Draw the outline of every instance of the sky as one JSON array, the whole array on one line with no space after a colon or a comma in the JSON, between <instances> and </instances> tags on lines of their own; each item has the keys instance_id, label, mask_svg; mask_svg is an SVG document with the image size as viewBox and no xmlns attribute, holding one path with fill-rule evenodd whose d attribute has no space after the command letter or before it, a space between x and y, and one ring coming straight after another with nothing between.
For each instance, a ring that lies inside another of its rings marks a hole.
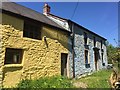
<instances>
[{"instance_id":1,"label":"sky","mask_svg":"<svg viewBox=\"0 0 120 90\"><path fill-rule=\"evenodd\" d=\"M51 12L50 13L61 17L64 18L69 19L88 29L107 39L109 43L110 43L115 46L119 45L118 44L118 3L116 2L46 2L47 3L48 3L51 8ZM43 7L45 3L45 2L16 2L17 3L32 9L38 12L43 13ZM75 8L78 3L78 5L76 9L76 12L75 9ZM74 17L73 14L73 12L74 13ZM75 14L74 12L75 11Z\"/></svg>"}]
</instances>

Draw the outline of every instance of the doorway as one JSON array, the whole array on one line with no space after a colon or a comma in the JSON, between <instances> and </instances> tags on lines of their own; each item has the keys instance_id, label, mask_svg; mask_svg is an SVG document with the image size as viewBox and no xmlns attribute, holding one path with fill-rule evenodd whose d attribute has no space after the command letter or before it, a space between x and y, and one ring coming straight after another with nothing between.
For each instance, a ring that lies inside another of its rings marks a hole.
<instances>
[{"instance_id":1,"label":"doorway","mask_svg":"<svg viewBox=\"0 0 120 90\"><path fill-rule=\"evenodd\" d=\"M96 72L98 68L97 64L98 66L98 55L97 51L94 51L94 55L95 67Z\"/></svg>"},{"instance_id":2,"label":"doorway","mask_svg":"<svg viewBox=\"0 0 120 90\"><path fill-rule=\"evenodd\" d=\"M61 53L61 75L63 76L67 76L67 58L68 54L64 53Z\"/></svg>"}]
</instances>

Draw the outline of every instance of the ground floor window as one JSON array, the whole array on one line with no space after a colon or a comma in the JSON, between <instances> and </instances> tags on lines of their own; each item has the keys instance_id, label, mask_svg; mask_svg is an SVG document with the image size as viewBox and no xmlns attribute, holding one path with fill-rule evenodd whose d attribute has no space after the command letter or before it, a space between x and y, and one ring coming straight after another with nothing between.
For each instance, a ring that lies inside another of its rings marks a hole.
<instances>
[{"instance_id":1,"label":"ground floor window","mask_svg":"<svg viewBox=\"0 0 120 90\"><path fill-rule=\"evenodd\" d=\"M16 49L10 48L6 48L5 56L5 60L4 64L21 64L22 61L23 51L22 49Z\"/></svg>"},{"instance_id":2,"label":"ground floor window","mask_svg":"<svg viewBox=\"0 0 120 90\"><path fill-rule=\"evenodd\" d=\"M105 64L103 60L103 52L101 53L102 65L105 66Z\"/></svg>"},{"instance_id":3,"label":"ground floor window","mask_svg":"<svg viewBox=\"0 0 120 90\"><path fill-rule=\"evenodd\" d=\"M88 68L90 67L89 60L88 50L85 50L85 67Z\"/></svg>"}]
</instances>

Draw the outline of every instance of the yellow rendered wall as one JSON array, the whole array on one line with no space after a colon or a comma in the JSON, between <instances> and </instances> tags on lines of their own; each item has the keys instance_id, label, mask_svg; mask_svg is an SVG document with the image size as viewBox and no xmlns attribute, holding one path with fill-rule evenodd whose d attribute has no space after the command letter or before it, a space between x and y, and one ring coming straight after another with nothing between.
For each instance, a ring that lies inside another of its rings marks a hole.
<instances>
[{"instance_id":1,"label":"yellow rendered wall","mask_svg":"<svg viewBox=\"0 0 120 90\"><path fill-rule=\"evenodd\" d=\"M4 65L2 66L3 72L3 84L5 87L9 86L7 87L13 86L17 83L18 83L20 79L26 79L24 78L33 79L38 78L44 76L60 75L61 73L61 53L68 53L68 50L63 46L56 40L52 40L54 39L47 38L47 43L48 47L47 48L44 39L40 40L36 40L28 38L21 38L20 34L18 34L22 31L17 30L12 27L8 25L0 25L2 32L2 51L3 51L2 54L4 57L1 58L1 59L4 63L5 53L6 46L7 47L12 48L16 48L23 49L24 52L23 57L22 64L17 64L19 65L13 64Z\"/></svg>"},{"instance_id":2,"label":"yellow rendered wall","mask_svg":"<svg viewBox=\"0 0 120 90\"><path fill-rule=\"evenodd\" d=\"M41 31L42 36L42 40L38 40L29 38L23 37L23 27L24 23L23 20L21 20L17 18L12 17L8 15L3 15L5 19L6 17L8 20L4 19L4 25L0 24L0 29L2 36L2 46L1 53L2 57L0 57L1 59L1 65L0 70L4 71L3 72L3 86L5 87L9 87L14 86L21 80L26 78L30 79L34 79L45 76L61 75L61 53L68 53L67 37L67 33L62 33L64 32L60 31L44 26L43 27ZM14 48L23 49L23 55L22 64L12 64L4 65L5 56L5 52L6 48ZM17 22L15 24L9 20L16 20ZM44 36L48 37L46 39L47 42L44 41Z\"/></svg>"}]
</instances>

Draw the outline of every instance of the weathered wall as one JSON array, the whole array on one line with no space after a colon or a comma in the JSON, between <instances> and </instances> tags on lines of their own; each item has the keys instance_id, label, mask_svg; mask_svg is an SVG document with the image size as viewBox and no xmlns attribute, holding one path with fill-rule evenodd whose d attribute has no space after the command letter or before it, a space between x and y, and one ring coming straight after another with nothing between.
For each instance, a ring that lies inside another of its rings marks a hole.
<instances>
[{"instance_id":1,"label":"weathered wall","mask_svg":"<svg viewBox=\"0 0 120 90\"><path fill-rule=\"evenodd\" d=\"M66 33L60 30L51 29L53 30L50 29L52 28L46 27L43 26L43 30L42 28L41 33L42 38L45 36L50 38L53 39L57 40L66 48L68 48L68 33Z\"/></svg>"},{"instance_id":2,"label":"weathered wall","mask_svg":"<svg viewBox=\"0 0 120 90\"><path fill-rule=\"evenodd\" d=\"M88 46L89 44L88 54L89 56L88 57L90 65L90 68L86 68L85 65L85 59L84 55L85 57L84 49L85 51L84 42L84 34L85 30L82 29L77 26L74 27L75 33L74 42L75 58L75 76L78 77L81 75L89 73L95 71L95 65L94 56L94 52L93 48L94 48L93 40L93 36L97 37L96 38L96 46L100 49L99 52L100 57L98 61L98 70L103 69L101 68L106 68L107 64L107 59L106 50L105 41L101 38L88 32L87 31L88 39ZM101 49L101 39L104 43L103 44L103 48L104 52L103 61L105 64L105 66L102 65ZM71 66L72 68L72 65Z\"/></svg>"},{"instance_id":3,"label":"weathered wall","mask_svg":"<svg viewBox=\"0 0 120 90\"><path fill-rule=\"evenodd\" d=\"M56 38L56 36L59 36L59 37L57 37L57 39L59 39L60 43L62 43L64 46L69 49L69 53L68 53L68 68L69 70L68 70L68 76L69 78L73 78L73 55L72 55L72 40L71 40L71 36L67 35L67 37L65 36L65 33L62 33L61 35L57 35L57 33L56 34L54 33L52 34L51 31L47 30L47 32L48 34L51 33L52 37L50 36L51 38ZM70 28L67 21L66 20L60 19L59 17L56 17L51 15L45 15L52 20L57 23L59 25L66 29L67 31L71 32ZM67 41L67 45L65 44L65 42L62 41L64 39L65 41ZM61 33L61 31L58 30L57 32ZM65 37L61 37L61 35ZM53 32L53 31L52 31ZM67 47L66 47L67 46Z\"/></svg>"},{"instance_id":4,"label":"weathered wall","mask_svg":"<svg viewBox=\"0 0 120 90\"><path fill-rule=\"evenodd\" d=\"M1 61L2 67L0 69L4 70L3 71L3 85L6 86L13 86L17 83L18 83L20 79L26 78L30 79L38 78L44 76L60 75L61 73L61 53L68 53L68 51L62 44L57 41L59 40L55 40L48 38L47 37L47 41L48 49L46 46L44 39L40 40L38 40L27 38L24 37L24 38L21 37L21 33L22 31L16 29L8 25L0 25L2 32L2 47L1 56L2 54ZM4 65L5 51L7 47L12 48L16 48L23 49L24 53L23 55L22 64L12 64Z\"/></svg>"},{"instance_id":5,"label":"weathered wall","mask_svg":"<svg viewBox=\"0 0 120 90\"><path fill-rule=\"evenodd\" d=\"M19 30L23 30L24 20L11 16L6 14L2 13L2 24L7 24L11 25L17 29ZM0 14L1 14L1 13L0 12Z\"/></svg>"},{"instance_id":6,"label":"weathered wall","mask_svg":"<svg viewBox=\"0 0 120 90\"><path fill-rule=\"evenodd\" d=\"M75 33L74 42L74 48L75 56L74 54L75 68L75 77L79 77L81 75L91 72L95 71L94 53L93 47L94 49L93 41L93 37L94 35L92 33L88 32L87 31L88 35L88 42L89 48L88 53L89 57L88 55L90 66L90 68L86 68L85 66L85 62L84 51L85 50L84 43L84 33L86 30L81 29L81 28L76 25L75 25L73 29L74 29ZM101 39L104 43L103 44L103 48L104 52L102 53L104 53L103 57L103 61L105 64L105 66L102 65L102 61L101 50L100 50L99 51L100 57L98 61L98 70L104 68L106 68L107 64L107 57L106 50L105 41L101 38L95 35L96 39L97 46L99 49L101 49ZM70 27L72 26L69 26L67 21L65 20L60 20L60 18L58 17L56 17L48 15L46 16L48 17L52 20L60 25L69 31L70 31ZM69 57L68 55L69 61L69 74L71 78L73 75L73 59L72 46L71 48L72 44L70 44ZM70 37L68 41L72 42Z\"/></svg>"}]
</instances>

